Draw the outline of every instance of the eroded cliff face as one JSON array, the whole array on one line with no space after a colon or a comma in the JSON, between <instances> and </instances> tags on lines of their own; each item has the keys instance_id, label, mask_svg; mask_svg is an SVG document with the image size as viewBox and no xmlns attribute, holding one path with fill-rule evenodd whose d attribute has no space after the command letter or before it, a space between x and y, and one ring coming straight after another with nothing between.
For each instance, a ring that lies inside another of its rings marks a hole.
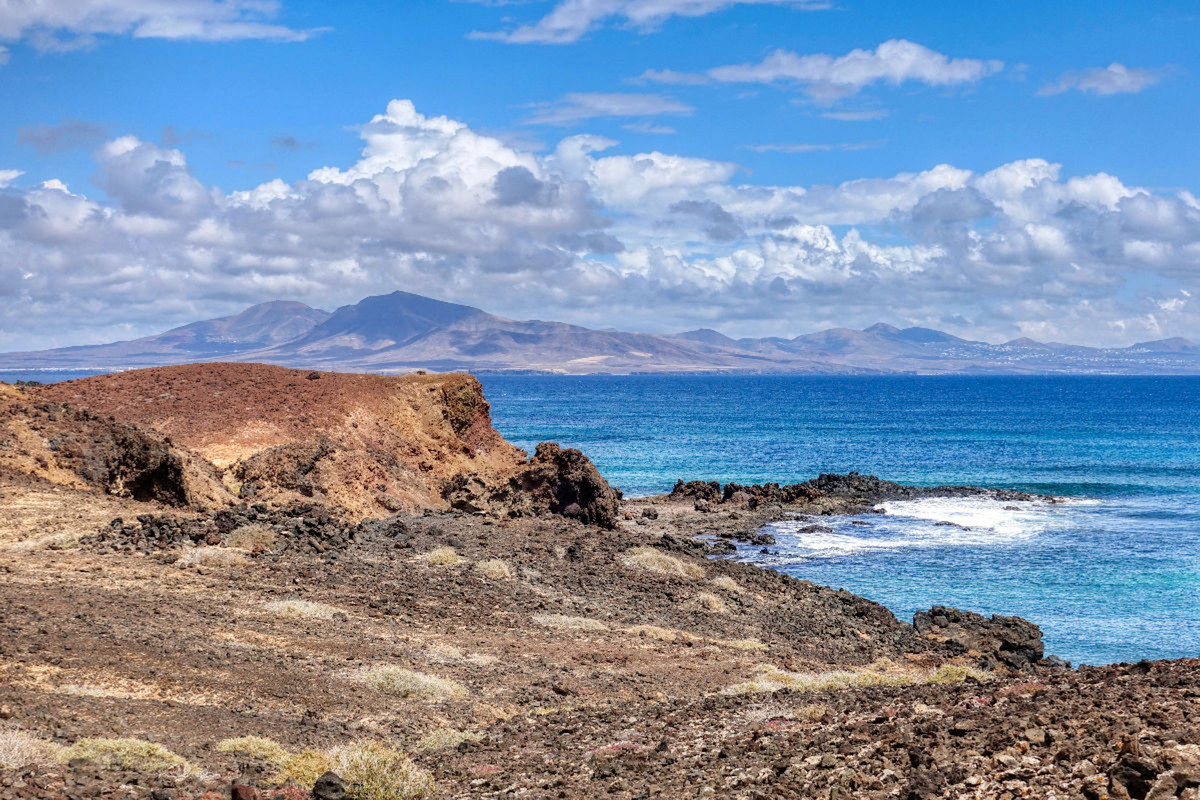
<instances>
[{"instance_id":1,"label":"eroded cliff face","mask_svg":"<svg viewBox=\"0 0 1200 800\"><path fill-rule=\"evenodd\" d=\"M37 388L41 400L77 407L150 429L199 453L223 473L224 486L241 500L279 505L299 500L328 504L357 519L430 509L474 509L455 502L453 487L473 486L478 496L490 498L485 510L498 516L553 512L606 525L616 518L616 494L581 453L577 458L535 456L531 461L492 427L489 406L478 380L466 374L414 374L399 376L318 372L254 364L196 364L119 373Z\"/></svg>"},{"instance_id":2,"label":"eroded cliff face","mask_svg":"<svg viewBox=\"0 0 1200 800\"><path fill-rule=\"evenodd\" d=\"M203 458L150 429L48 401L11 386L0 384L0 468L39 478L53 484L78 489L95 489L114 496L157 502L172 506L208 509L229 505L234 499L222 484L217 470Z\"/></svg>"}]
</instances>

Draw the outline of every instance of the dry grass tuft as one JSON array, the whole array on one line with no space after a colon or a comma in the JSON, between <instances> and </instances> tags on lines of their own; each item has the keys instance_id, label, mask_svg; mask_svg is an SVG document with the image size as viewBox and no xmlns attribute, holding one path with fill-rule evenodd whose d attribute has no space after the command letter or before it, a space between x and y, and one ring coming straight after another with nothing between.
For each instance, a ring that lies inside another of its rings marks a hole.
<instances>
[{"instance_id":1,"label":"dry grass tuft","mask_svg":"<svg viewBox=\"0 0 1200 800\"><path fill-rule=\"evenodd\" d=\"M65 762L65 748L33 736L22 730L15 729L0 729L0 768L17 768L27 766L51 764Z\"/></svg>"},{"instance_id":2,"label":"dry grass tuft","mask_svg":"<svg viewBox=\"0 0 1200 800\"><path fill-rule=\"evenodd\" d=\"M749 681L729 687L722 692L727 695L767 693L785 689L801 692L810 692L845 689L855 687L882 685L907 685L917 682L915 677L909 674L886 674L872 670L834 671L819 673L798 673L782 670L772 665L763 664L757 668L755 677Z\"/></svg>"},{"instance_id":3,"label":"dry grass tuft","mask_svg":"<svg viewBox=\"0 0 1200 800\"><path fill-rule=\"evenodd\" d=\"M334 769L348 785L347 797L353 800L418 800L429 796L434 792L435 784L432 775L416 766L409 758L402 753L370 740L358 740L331 750L329 756L334 765Z\"/></svg>"},{"instance_id":4,"label":"dry grass tuft","mask_svg":"<svg viewBox=\"0 0 1200 800\"><path fill-rule=\"evenodd\" d=\"M593 631L607 631L608 627L604 623L594 619L583 617L578 617L559 614L535 614L532 619L536 623L547 627Z\"/></svg>"},{"instance_id":5,"label":"dry grass tuft","mask_svg":"<svg viewBox=\"0 0 1200 800\"><path fill-rule=\"evenodd\" d=\"M361 670L356 676L358 680L379 691L403 697L436 700L466 696L468 692L465 686L453 680L430 675L399 667L384 665Z\"/></svg>"},{"instance_id":6,"label":"dry grass tuft","mask_svg":"<svg viewBox=\"0 0 1200 800\"><path fill-rule=\"evenodd\" d=\"M346 610L333 606L304 600L292 599L294 600L273 601L265 604L264 608L280 617L287 618L300 618L331 619L337 614L347 614Z\"/></svg>"},{"instance_id":7,"label":"dry grass tuft","mask_svg":"<svg viewBox=\"0 0 1200 800\"><path fill-rule=\"evenodd\" d=\"M506 580L512 578L512 573L509 567L503 560L495 559L481 561L475 564L475 568L486 577L493 580Z\"/></svg>"},{"instance_id":8,"label":"dry grass tuft","mask_svg":"<svg viewBox=\"0 0 1200 800\"><path fill-rule=\"evenodd\" d=\"M456 748L465 742L480 742L484 737L481 732L463 731L450 728L439 728L425 735L418 743L418 748L427 751L443 750Z\"/></svg>"},{"instance_id":9,"label":"dry grass tuft","mask_svg":"<svg viewBox=\"0 0 1200 800\"><path fill-rule=\"evenodd\" d=\"M244 566L247 562L247 555L246 551L236 549L210 546L202 546L185 550L175 563L179 566L184 567L200 566L213 567L229 567Z\"/></svg>"},{"instance_id":10,"label":"dry grass tuft","mask_svg":"<svg viewBox=\"0 0 1200 800\"><path fill-rule=\"evenodd\" d=\"M134 738L84 738L65 750L65 758L69 761L78 759L107 768L117 767L125 770L155 772L182 766L186 764L184 759L156 743Z\"/></svg>"},{"instance_id":11,"label":"dry grass tuft","mask_svg":"<svg viewBox=\"0 0 1200 800\"><path fill-rule=\"evenodd\" d=\"M678 636L676 632L670 629L660 627L651 625L638 625L625 629L626 633L644 638L648 638L666 642L673 642L677 640Z\"/></svg>"},{"instance_id":12,"label":"dry grass tuft","mask_svg":"<svg viewBox=\"0 0 1200 800\"><path fill-rule=\"evenodd\" d=\"M979 683L983 683L991 680L991 676L987 673L965 666L950 664L943 664L926 678L926 683L943 685L962 683L970 679Z\"/></svg>"},{"instance_id":13,"label":"dry grass tuft","mask_svg":"<svg viewBox=\"0 0 1200 800\"><path fill-rule=\"evenodd\" d=\"M290 757L289 752L278 743L271 739L255 736L245 736L220 741L216 746L216 751L257 758L275 764L281 764Z\"/></svg>"},{"instance_id":14,"label":"dry grass tuft","mask_svg":"<svg viewBox=\"0 0 1200 800\"><path fill-rule=\"evenodd\" d=\"M320 776L333 769L334 765L330 757L323 753L309 749L295 754L288 755L280 762L279 769L273 778L277 784L282 784L292 781L302 787L312 787Z\"/></svg>"},{"instance_id":15,"label":"dry grass tuft","mask_svg":"<svg viewBox=\"0 0 1200 800\"><path fill-rule=\"evenodd\" d=\"M632 549L621 554L618 559L623 566L668 576L689 579L698 579L704 577L705 571L700 565L684 561L654 548L645 546Z\"/></svg>"},{"instance_id":16,"label":"dry grass tuft","mask_svg":"<svg viewBox=\"0 0 1200 800\"><path fill-rule=\"evenodd\" d=\"M275 545L275 533L265 526L252 524L242 526L235 529L226 536L225 543L227 547L245 550L257 554L268 550Z\"/></svg>"},{"instance_id":17,"label":"dry grass tuft","mask_svg":"<svg viewBox=\"0 0 1200 800\"><path fill-rule=\"evenodd\" d=\"M423 556L424 560L428 563L435 566L455 566L461 563L462 559L458 555L454 549L450 547L441 547L427 553Z\"/></svg>"},{"instance_id":18,"label":"dry grass tuft","mask_svg":"<svg viewBox=\"0 0 1200 800\"><path fill-rule=\"evenodd\" d=\"M765 651L769 649L767 645L759 640L750 638L751 639L729 640L714 640L714 643L721 646L744 651Z\"/></svg>"},{"instance_id":19,"label":"dry grass tuft","mask_svg":"<svg viewBox=\"0 0 1200 800\"><path fill-rule=\"evenodd\" d=\"M706 611L711 613L724 614L728 612L728 608L723 599L716 595L708 592L701 592L696 597L696 599Z\"/></svg>"},{"instance_id":20,"label":"dry grass tuft","mask_svg":"<svg viewBox=\"0 0 1200 800\"><path fill-rule=\"evenodd\" d=\"M741 593L744 589L735 580L728 576L721 575L712 579L711 583L715 586L724 590L737 593Z\"/></svg>"},{"instance_id":21,"label":"dry grass tuft","mask_svg":"<svg viewBox=\"0 0 1200 800\"><path fill-rule=\"evenodd\" d=\"M426 649L425 656L431 663L446 664L468 664L476 666L488 666L495 663L499 660L496 656L488 654L466 652L458 647L447 643L437 642L432 644Z\"/></svg>"}]
</instances>

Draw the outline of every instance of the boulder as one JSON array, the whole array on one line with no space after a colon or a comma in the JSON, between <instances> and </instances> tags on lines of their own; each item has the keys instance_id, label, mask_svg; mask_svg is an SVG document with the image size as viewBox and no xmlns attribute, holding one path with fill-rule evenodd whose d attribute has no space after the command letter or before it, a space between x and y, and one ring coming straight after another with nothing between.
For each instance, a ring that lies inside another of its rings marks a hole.
<instances>
[{"instance_id":1,"label":"boulder","mask_svg":"<svg viewBox=\"0 0 1200 800\"><path fill-rule=\"evenodd\" d=\"M919 634L948 644L962 652L975 652L988 661L1005 665L1018 670L1027 668L1042 659L1044 651L1041 630L1037 625L1020 617L995 615L990 618L972 612L941 606L935 606L928 611L921 611L914 614L913 625Z\"/></svg>"}]
</instances>

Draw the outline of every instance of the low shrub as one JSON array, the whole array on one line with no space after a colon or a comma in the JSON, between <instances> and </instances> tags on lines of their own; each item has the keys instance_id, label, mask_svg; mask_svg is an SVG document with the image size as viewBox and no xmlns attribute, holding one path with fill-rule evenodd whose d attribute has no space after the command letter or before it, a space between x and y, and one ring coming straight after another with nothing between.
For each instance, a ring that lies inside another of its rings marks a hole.
<instances>
[{"instance_id":1,"label":"low shrub","mask_svg":"<svg viewBox=\"0 0 1200 800\"><path fill-rule=\"evenodd\" d=\"M744 651L764 651L769 649L767 645L756 639L742 639L740 640L714 640L714 643L721 646Z\"/></svg>"},{"instance_id":2,"label":"low shrub","mask_svg":"<svg viewBox=\"0 0 1200 800\"><path fill-rule=\"evenodd\" d=\"M279 764L283 763L290 755L280 744L270 739L256 736L245 736L220 741L216 746L216 751L261 759L270 763Z\"/></svg>"},{"instance_id":3,"label":"low shrub","mask_svg":"<svg viewBox=\"0 0 1200 800\"><path fill-rule=\"evenodd\" d=\"M12 728L8 729L0 729L0 768L12 768L59 763L65 761L65 749L59 745L38 738L20 729Z\"/></svg>"},{"instance_id":4,"label":"low shrub","mask_svg":"<svg viewBox=\"0 0 1200 800\"><path fill-rule=\"evenodd\" d=\"M654 548L644 546L631 549L621 554L618 559L621 564L627 567L663 575L688 579L696 579L704 577L705 571L700 565L684 561Z\"/></svg>"},{"instance_id":5,"label":"low shrub","mask_svg":"<svg viewBox=\"0 0 1200 800\"><path fill-rule=\"evenodd\" d=\"M430 796L436 787L432 775L416 766L409 758L402 753L370 740L358 740L347 745L335 748L329 754L334 770L348 785L347 797L353 800L416 800Z\"/></svg>"},{"instance_id":6,"label":"low shrub","mask_svg":"<svg viewBox=\"0 0 1200 800\"><path fill-rule=\"evenodd\" d=\"M845 689L855 687L881 685L908 685L916 682L916 678L908 674L886 674L871 670L841 671L831 671L820 673L800 673L785 671L771 665L760 665L756 670L756 676L749 681L729 687L722 692L727 695L765 693L786 689L801 692L810 692Z\"/></svg>"},{"instance_id":7,"label":"low shrub","mask_svg":"<svg viewBox=\"0 0 1200 800\"><path fill-rule=\"evenodd\" d=\"M159 744L135 738L84 738L67 748L64 755L67 761L80 760L106 768L117 768L134 771L156 772L186 765L185 760Z\"/></svg>"},{"instance_id":8,"label":"low shrub","mask_svg":"<svg viewBox=\"0 0 1200 800\"><path fill-rule=\"evenodd\" d=\"M404 668L384 665L365 669L357 674L357 679L376 690L402 697L437 700L467 696L468 691L463 685L453 680L429 675Z\"/></svg>"},{"instance_id":9,"label":"low shrub","mask_svg":"<svg viewBox=\"0 0 1200 800\"><path fill-rule=\"evenodd\" d=\"M431 663L446 664L470 664L476 666L486 666L496 663L499 659L495 655L467 652L456 646L447 643L435 642L426 649L425 656Z\"/></svg>"},{"instance_id":10,"label":"low shrub","mask_svg":"<svg viewBox=\"0 0 1200 800\"><path fill-rule=\"evenodd\" d=\"M200 566L215 567L229 567L242 566L247 563L247 555L246 551L229 548L209 546L202 546L185 550L176 561L177 565L184 567Z\"/></svg>"},{"instance_id":11,"label":"low shrub","mask_svg":"<svg viewBox=\"0 0 1200 800\"><path fill-rule=\"evenodd\" d=\"M281 784L291 781L305 788L311 788L320 776L334 768L332 760L324 753L307 749L299 753L287 755L279 764L279 768L274 777L275 782Z\"/></svg>"},{"instance_id":12,"label":"low shrub","mask_svg":"<svg viewBox=\"0 0 1200 800\"><path fill-rule=\"evenodd\" d=\"M432 751L456 748L465 742L479 742L485 737L479 732L463 731L450 728L439 728L425 735L418 743L418 749Z\"/></svg>"},{"instance_id":13,"label":"low shrub","mask_svg":"<svg viewBox=\"0 0 1200 800\"><path fill-rule=\"evenodd\" d=\"M461 563L461 559L453 548L449 547L440 547L424 555L424 560L428 563L435 566L455 566Z\"/></svg>"},{"instance_id":14,"label":"low shrub","mask_svg":"<svg viewBox=\"0 0 1200 800\"><path fill-rule=\"evenodd\" d=\"M666 642L673 642L677 640L678 636L674 630L651 625L638 625L625 629L626 633L644 638L648 638Z\"/></svg>"},{"instance_id":15,"label":"low shrub","mask_svg":"<svg viewBox=\"0 0 1200 800\"><path fill-rule=\"evenodd\" d=\"M476 570L488 578L495 580L506 580L512 578L512 573L509 567L503 560L494 559L477 562L475 566Z\"/></svg>"},{"instance_id":16,"label":"low shrub","mask_svg":"<svg viewBox=\"0 0 1200 800\"><path fill-rule=\"evenodd\" d=\"M696 597L697 600L705 610L711 613L723 614L728 612L728 608L723 599L716 595L708 592L701 592Z\"/></svg>"},{"instance_id":17,"label":"low shrub","mask_svg":"<svg viewBox=\"0 0 1200 800\"><path fill-rule=\"evenodd\" d=\"M981 683L991 680L991 676L985 672L965 666L952 664L942 664L927 677L926 682L932 684L956 684L971 680Z\"/></svg>"},{"instance_id":18,"label":"low shrub","mask_svg":"<svg viewBox=\"0 0 1200 800\"><path fill-rule=\"evenodd\" d=\"M229 533L224 540L227 547L245 550L255 553L263 553L275 545L275 533L265 526L252 524L238 527Z\"/></svg>"},{"instance_id":19,"label":"low shrub","mask_svg":"<svg viewBox=\"0 0 1200 800\"><path fill-rule=\"evenodd\" d=\"M535 623L548 627L567 629L574 629L592 631L605 631L609 628L602 622L591 618L571 616L559 614L535 614L532 619Z\"/></svg>"},{"instance_id":20,"label":"low shrub","mask_svg":"<svg viewBox=\"0 0 1200 800\"><path fill-rule=\"evenodd\" d=\"M742 587L731 577L722 575L712 579L711 583L719 588L729 591L739 593L743 591Z\"/></svg>"},{"instance_id":21,"label":"low shrub","mask_svg":"<svg viewBox=\"0 0 1200 800\"><path fill-rule=\"evenodd\" d=\"M303 600L294 600L273 601L265 604L263 608L283 618L304 618L331 619L337 614L346 614L345 610L334 606Z\"/></svg>"}]
</instances>

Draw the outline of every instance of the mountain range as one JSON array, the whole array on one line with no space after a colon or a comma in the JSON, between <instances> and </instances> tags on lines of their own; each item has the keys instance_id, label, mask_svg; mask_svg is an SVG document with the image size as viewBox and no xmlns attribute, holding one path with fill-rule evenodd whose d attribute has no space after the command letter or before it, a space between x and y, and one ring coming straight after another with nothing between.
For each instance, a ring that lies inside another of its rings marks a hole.
<instances>
[{"instance_id":1,"label":"mountain range","mask_svg":"<svg viewBox=\"0 0 1200 800\"><path fill-rule=\"evenodd\" d=\"M204 361L255 361L289 366L359 371L463 370L479 372L630 373L729 372L752 373L991 373L1200 374L1200 347L1181 337L1141 343L1123 348L1097 348L1021 338L1001 344L969 340L924 327L899 328L881 323L862 330L836 328L789 338L731 338L708 328L676 334L655 334L592 329L559 322L511 320L471 307L398 291L326 312L297 302L277 301L253 306L233 316L192 323L157 335L108 344L0 354L0 369L122 369Z\"/></svg>"}]
</instances>

